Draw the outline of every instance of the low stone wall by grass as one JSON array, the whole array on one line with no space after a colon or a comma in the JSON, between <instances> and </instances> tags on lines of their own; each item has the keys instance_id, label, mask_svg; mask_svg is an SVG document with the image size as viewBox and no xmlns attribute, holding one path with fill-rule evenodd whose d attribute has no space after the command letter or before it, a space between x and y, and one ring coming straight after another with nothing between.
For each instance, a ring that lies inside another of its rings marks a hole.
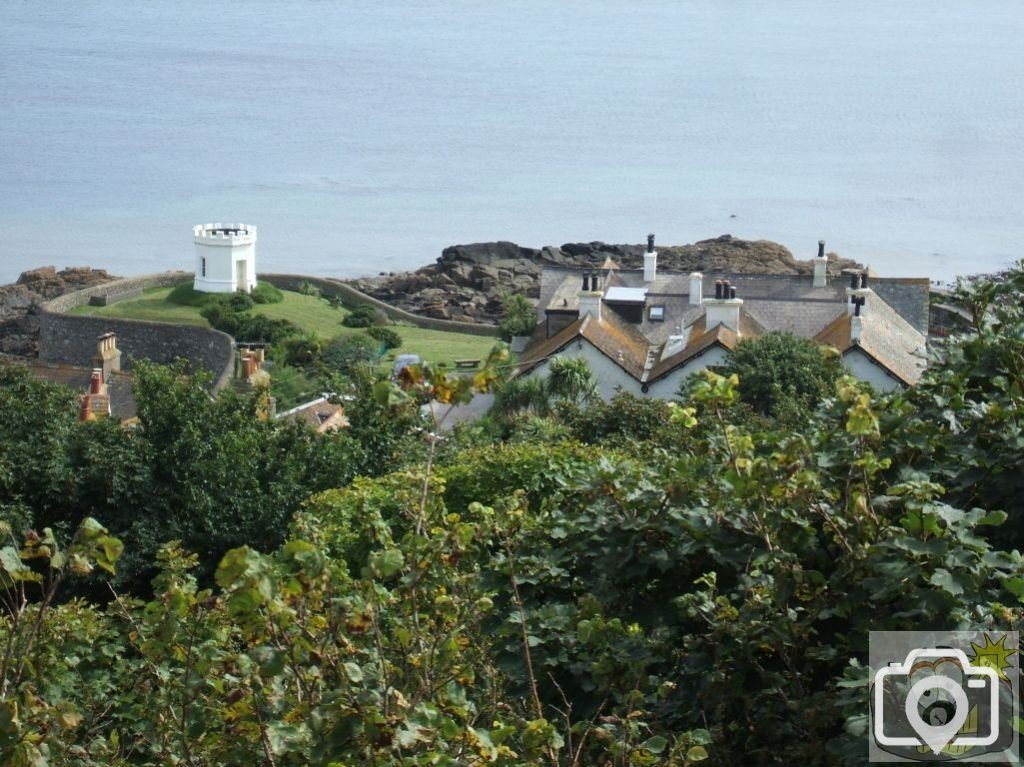
<instances>
[{"instance_id":1,"label":"low stone wall by grass","mask_svg":"<svg viewBox=\"0 0 1024 767\"><path fill-rule=\"evenodd\" d=\"M75 307L88 304L93 297L126 293L160 287L172 287L192 279L193 275L187 272L179 271L170 271L161 273L117 280L66 294L51 300L43 305L44 309L51 312L64 313Z\"/></svg>"},{"instance_id":2,"label":"low stone wall by grass","mask_svg":"<svg viewBox=\"0 0 1024 767\"><path fill-rule=\"evenodd\" d=\"M319 288L324 297L339 296L347 305L370 305L383 311L393 320L408 323L421 328L440 331L453 332L489 337L498 337L499 329L493 325L475 324L423 317L392 306L360 291L345 283L333 279L283 274L259 274L259 280L267 282L282 290L298 292L304 282Z\"/></svg>"}]
</instances>

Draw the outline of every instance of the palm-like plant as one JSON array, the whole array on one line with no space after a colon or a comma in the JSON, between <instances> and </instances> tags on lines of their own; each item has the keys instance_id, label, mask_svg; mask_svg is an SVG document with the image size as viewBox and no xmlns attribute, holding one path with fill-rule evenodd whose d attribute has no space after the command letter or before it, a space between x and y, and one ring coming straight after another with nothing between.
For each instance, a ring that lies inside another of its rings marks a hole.
<instances>
[{"instance_id":1,"label":"palm-like plant","mask_svg":"<svg viewBox=\"0 0 1024 767\"><path fill-rule=\"evenodd\" d=\"M544 379L529 377L514 379L504 382L495 391L495 398L492 409L499 417L510 418L516 415L531 413L538 415L547 415L550 411L550 397L546 389Z\"/></svg>"},{"instance_id":2,"label":"palm-like plant","mask_svg":"<svg viewBox=\"0 0 1024 767\"><path fill-rule=\"evenodd\" d=\"M549 374L545 380L545 388L550 398L557 400L564 400L576 405L582 405L592 401L598 397L598 388L596 379L585 358L557 357L549 363Z\"/></svg>"}]
</instances>

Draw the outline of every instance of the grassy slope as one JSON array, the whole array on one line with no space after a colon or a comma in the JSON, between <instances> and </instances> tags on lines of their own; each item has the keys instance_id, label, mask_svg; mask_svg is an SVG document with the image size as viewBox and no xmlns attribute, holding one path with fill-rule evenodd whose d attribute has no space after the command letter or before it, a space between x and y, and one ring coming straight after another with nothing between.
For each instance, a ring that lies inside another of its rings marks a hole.
<instances>
[{"instance_id":1,"label":"grassy slope","mask_svg":"<svg viewBox=\"0 0 1024 767\"><path fill-rule=\"evenodd\" d=\"M392 352L396 354L417 353L428 362L434 364L441 362L452 364L456 359L485 358L497 339L458 333L428 330L411 326L393 326L403 339L402 347ZM345 310L333 308L325 300L292 292L284 292L285 299L282 303L257 305L253 310L276 319L287 319L306 330L326 339L347 333L362 332L342 326L340 321L349 313ZM206 326L207 322L201 317L199 308L179 305L166 301L171 288L156 288L145 291L142 298L115 304L106 307L82 306L71 310L71 314L100 316L168 322Z\"/></svg>"}]
</instances>

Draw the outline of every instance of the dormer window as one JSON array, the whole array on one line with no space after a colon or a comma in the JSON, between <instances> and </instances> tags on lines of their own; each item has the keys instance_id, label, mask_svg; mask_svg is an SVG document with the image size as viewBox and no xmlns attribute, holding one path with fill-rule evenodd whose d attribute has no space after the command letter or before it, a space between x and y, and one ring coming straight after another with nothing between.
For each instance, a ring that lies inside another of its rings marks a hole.
<instances>
[{"instance_id":1,"label":"dormer window","mask_svg":"<svg viewBox=\"0 0 1024 767\"><path fill-rule=\"evenodd\" d=\"M649 320L652 322L663 322L665 317L665 309L664 305L655 305L650 307L649 314Z\"/></svg>"}]
</instances>

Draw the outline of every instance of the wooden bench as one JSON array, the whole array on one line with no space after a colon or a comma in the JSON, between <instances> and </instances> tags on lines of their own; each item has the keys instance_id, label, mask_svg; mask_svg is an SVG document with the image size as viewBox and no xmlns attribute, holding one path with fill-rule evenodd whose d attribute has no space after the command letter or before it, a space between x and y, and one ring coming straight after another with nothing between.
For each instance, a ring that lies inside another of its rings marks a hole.
<instances>
[{"instance_id":1,"label":"wooden bench","mask_svg":"<svg viewBox=\"0 0 1024 767\"><path fill-rule=\"evenodd\" d=\"M480 359L456 359L455 364L456 368L470 369L478 367L480 363Z\"/></svg>"}]
</instances>

